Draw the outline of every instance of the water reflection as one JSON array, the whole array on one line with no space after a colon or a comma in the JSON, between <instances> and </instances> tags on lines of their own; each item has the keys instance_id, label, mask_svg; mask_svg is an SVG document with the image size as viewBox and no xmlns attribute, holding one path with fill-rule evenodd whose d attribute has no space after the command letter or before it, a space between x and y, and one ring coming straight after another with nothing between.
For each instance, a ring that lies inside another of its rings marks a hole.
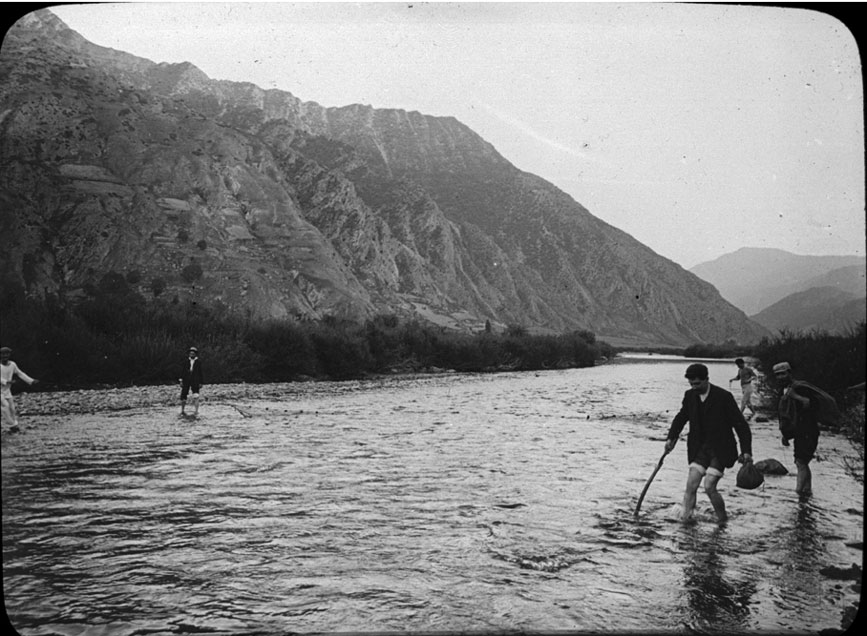
<instances>
[{"instance_id":1,"label":"water reflection","mask_svg":"<svg viewBox=\"0 0 867 636\"><path fill-rule=\"evenodd\" d=\"M823 533L818 526L818 518L821 512L811 501L801 499L794 507L788 517L783 519L778 536L779 540L778 552L782 563L780 574L777 578L782 604L798 603L801 607L808 607L807 599L825 594L823 587L824 580L819 571L822 566L819 559L824 551Z\"/></svg>"},{"instance_id":2,"label":"water reflection","mask_svg":"<svg viewBox=\"0 0 867 636\"><path fill-rule=\"evenodd\" d=\"M725 527L718 527L710 532L705 532L696 525L684 527L684 538L680 545L687 557L683 572L683 586L687 609L686 621L689 627L702 631L709 630L716 632L743 632L748 626L751 599L756 592L756 583L752 579L736 580L731 574L727 574L724 558L733 554Z\"/></svg>"}]
</instances>

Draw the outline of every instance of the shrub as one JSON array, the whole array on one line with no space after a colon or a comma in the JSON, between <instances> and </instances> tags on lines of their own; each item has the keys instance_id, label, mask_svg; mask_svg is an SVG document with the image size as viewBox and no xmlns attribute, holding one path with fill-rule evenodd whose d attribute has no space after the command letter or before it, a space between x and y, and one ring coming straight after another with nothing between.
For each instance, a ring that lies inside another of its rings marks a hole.
<instances>
[{"instance_id":1,"label":"shrub","mask_svg":"<svg viewBox=\"0 0 867 636\"><path fill-rule=\"evenodd\" d=\"M199 345L200 354L203 358L203 373L206 382L212 384L220 383L261 382L268 379L263 372L264 362L260 354L252 350L242 341L229 337L224 333L215 333Z\"/></svg>"},{"instance_id":2,"label":"shrub","mask_svg":"<svg viewBox=\"0 0 867 636\"><path fill-rule=\"evenodd\" d=\"M124 368L132 370L131 374L124 378L125 382L136 384L159 384L173 379L178 375L179 355L188 347L172 338L165 330L150 328L137 333L124 334L119 340L115 355Z\"/></svg>"},{"instance_id":3,"label":"shrub","mask_svg":"<svg viewBox=\"0 0 867 636\"><path fill-rule=\"evenodd\" d=\"M506 333L508 336L517 337L521 338L527 336L528 330L523 325L512 324L507 326Z\"/></svg>"},{"instance_id":4,"label":"shrub","mask_svg":"<svg viewBox=\"0 0 867 636\"><path fill-rule=\"evenodd\" d=\"M767 384L773 389L777 388L771 369L777 362L786 361L790 363L795 377L815 384L833 395L841 404L845 396L846 388L865 380L865 322L861 323L847 334L833 335L822 331L802 332L782 331L776 337L763 339L755 349L755 356L759 359Z\"/></svg>"},{"instance_id":5,"label":"shrub","mask_svg":"<svg viewBox=\"0 0 867 636\"><path fill-rule=\"evenodd\" d=\"M373 359L364 337L357 330L341 326L325 326L328 328L316 330L311 337L317 353L318 367L329 377L337 380L355 378L373 370Z\"/></svg>"},{"instance_id":6,"label":"shrub","mask_svg":"<svg viewBox=\"0 0 867 636\"><path fill-rule=\"evenodd\" d=\"M192 283L203 276L203 271L201 267L198 263L193 262L183 268L181 272L181 276L184 281L188 283Z\"/></svg>"},{"instance_id":7,"label":"shrub","mask_svg":"<svg viewBox=\"0 0 867 636\"><path fill-rule=\"evenodd\" d=\"M378 371L384 371L400 363L402 359L407 357L406 352L402 347L402 339L397 327L397 323L382 319L367 320L364 332L368 350L371 354L373 368Z\"/></svg>"},{"instance_id":8,"label":"shrub","mask_svg":"<svg viewBox=\"0 0 867 636\"><path fill-rule=\"evenodd\" d=\"M269 381L289 381L301 376L316 376L318 372L317 365L317 353L309 334L306 329L295 323L273 321L250 327L245 336L245 344L261 358L261 372Z\"/></svg>"},{"instance_id":9,"label":"shrub","mask_svg":"<svg viewBox=\"0 0 867 636\"><path fill-rule=\"evenodd\" d=\"M103 276L100 281L96 293L118 295L126 294L129 290L129 285L125 277L118 273L111 271Z\"/></svg>"}]
</instances>

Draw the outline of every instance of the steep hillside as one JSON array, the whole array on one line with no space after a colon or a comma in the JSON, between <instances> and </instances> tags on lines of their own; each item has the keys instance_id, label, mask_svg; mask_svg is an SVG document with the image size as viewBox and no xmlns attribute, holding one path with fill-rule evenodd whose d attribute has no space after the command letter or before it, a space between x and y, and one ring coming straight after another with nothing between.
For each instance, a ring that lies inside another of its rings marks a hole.
<instances>
[{"instance_id":1,"label":"steep hillside","mask_svg":"<svg viewBox=\"0 0 867 636\"><path fill-rule=\"evenodd\" d=\"M5 175L0 190L0 271L5 289L35 295L51 293L70 299L84 296L107 275L122 275L145 296L177 302L215 304L251 318L317 319L333 316L360 320L380 312L426 318L447 326L477 328L486 321L554 331L585 329L621 342L678 344L756 340L767 332L721 298L710 285L597 218L556 187L511 165L487 142L455 119L355 105L333 109L249 84L212 80L191 64L158 64L87 42L46 10L21 19L5 37L0 55L0 160Z\"/></svg>"},{"instance_id":2,"label":"steep hillside","mask_svg":"<svg viewBox=\"0 0 867 636\"><path fill-rule=\"evenodd\" d=\"M864 286L863 272L866 260L864 256L809 256L793 254L782 250L766 248L743 248L733 253L724 255L714 260L694 266L690 271L716 287L724 298L748 314L755 314L790 294L813 287L828 285L848 290ZM838 269L842 270L833 276L829 273ZM857 266L862 269L847 269Z\"/></svg>"},{"instance_id":3,"label":"steep hillside","mask_svg":"<svg viewBox=\"0 0 867 636\"><path fill-rule=\"evenodd\" d=\"M752 319L773 331L787 330L796 331L805 331L820 330L832 333L844 333L853 328L867 317L867 299L862 295L858 297L848 292L833 287L813 287L805 291L794 293L775 303L752 317Z\"/></svg>"}]
</instances>

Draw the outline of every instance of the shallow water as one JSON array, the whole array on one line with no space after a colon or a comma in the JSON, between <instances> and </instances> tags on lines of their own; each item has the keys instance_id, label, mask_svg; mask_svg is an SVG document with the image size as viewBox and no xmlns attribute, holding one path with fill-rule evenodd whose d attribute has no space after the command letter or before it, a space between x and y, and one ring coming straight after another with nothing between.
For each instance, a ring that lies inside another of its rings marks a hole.
<instances>
[{"instance_id":1,"label":"shallow water","mask_svg":"<svg viewBox=\"0 0 867 636\"><path fill-rule=\"evenodd\" d=\"M720 484L732 520L720 528L701 489L697 523L685 525L674 520L686 476L686 441L679 443L654 479L637 519L633 514L638 495L660 458L667 428L686 387L683 359L642 357L590 369L489 375L450 375L363 382L309 384L283 401L205 402L197 419L179 419L176 409L160 408L58 418L27 417L23 434L3 438L2 461L4 591L7 614L21 634L114 634L387 631L524 630L714 632L809 632L838 627L859 600L863 538L863 487L846 473L842 456L855 454L845 438L823 433L814 470L814 497L802 503L794 493L794 475L770 476L757 492L735 488L733 468ZM779 445L775 422L753 424L755 459L776 458L794 472L791 450ZM709 362L711 379L725 388L734 371L732 363Z\"/></svg>"}]
</instances>

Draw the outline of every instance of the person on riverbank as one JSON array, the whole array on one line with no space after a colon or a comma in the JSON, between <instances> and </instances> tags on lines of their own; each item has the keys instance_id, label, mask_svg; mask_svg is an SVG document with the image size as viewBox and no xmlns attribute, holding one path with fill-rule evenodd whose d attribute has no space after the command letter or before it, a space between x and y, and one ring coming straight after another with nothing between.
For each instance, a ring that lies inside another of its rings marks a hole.
<instances>
[{"instance_id":1,"label":"person on riverbank","mask_svg":"<svg viewBox=\"0 0 867 636\"><path fill-rule=\"evenodd\" d=\"M8 426L10 431L18 431L18 418L14 399L11 388L15 376L30 385L37 384L37 380L24 373L11 358L12 350L5 346L0 349L0 417L4 426Z\"/></svg>"},{"instance_id":2,"label":"person on riverbank","mask_svg":"<svg viewBox=\"0 0 867 636\"><path fill-rule=\"evenodd\" d=\"M188 354L188 360L183 364L181 376L179 380L181 387L181 393L180 397L181 405L181 415L186 415L186 405L188 394L192 399L194 410L194 415L197 415L199 410L200 390L203 383L203 376L201 360L198 357L198 351L196 347L190 347Z\"/></svg>"},{"instance_id":3,"label":"person on riverbank","mask_svg":"<svg viewBox=\"0 0 867 636\"><path fill-rule=\"evenodd\" d=\"M809 464L815 455L820 434L819 422L834 425L839 419L840 413L834 398L814 385L794 378L792 374L791 365L787 362L781 362L773 366L773 372L781 393L778 407L779 415L779 428L784 446L789 446L789 440L794 440L794 458L797 469L796 492L805 497L812 495L812 473Z\"/></svg>"},{"instance_id":4,"label":"person on riverbank","mask_svg":"<svg viewBox=\"0 0 867 636\"><path fill-rule=\"evenodd\" d=\"M688 366L685 375L691 387L685 392L680 410L675 416L668 433L665 448L666 452L673 450L686 423L690 424L687 440L687 458L689 469L683 500L682 520L689 520L694 511L698 487L703 479L706 492L721 525L728 520L723 498L716 487L726 468L730 468L738 461L745 463L752 461L751 434L750 428L731 393L722 388L710 383L708 369L704 364L696 363ZM740 444L741 454L738 455L734 432Z\"/></svg>"},{"instance_id":5,"label":"person on riverbank","mask_svg":"<svg viewBox=\"0 0 867 636\"><path fill-rule=\"evenodd\" d=\"M748 407L751 413L745 418L748 422L757 413L752 405L753 385L754 380L758 377L756 372L752 367L748 366L742 358L737 358L735 362L738 368L737 375L728 382L730 383L736 380L740 381L742 394L740 407L742 415Z\"/></svg>"}]
</instances>

